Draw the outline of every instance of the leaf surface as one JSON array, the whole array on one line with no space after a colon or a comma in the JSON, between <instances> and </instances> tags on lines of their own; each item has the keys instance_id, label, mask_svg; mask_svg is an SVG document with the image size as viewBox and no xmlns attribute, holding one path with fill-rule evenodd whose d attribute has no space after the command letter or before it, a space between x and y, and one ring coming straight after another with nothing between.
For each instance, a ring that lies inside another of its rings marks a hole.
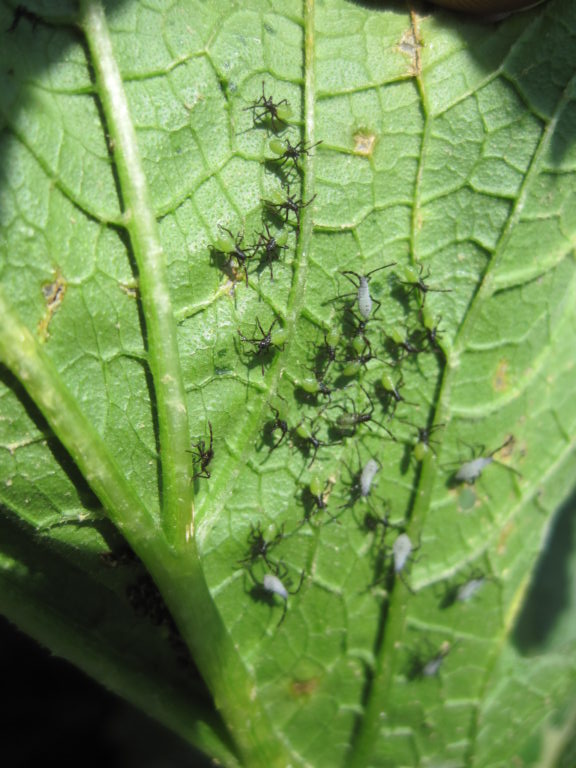
<instances>
[{"instance_id":1,"label":"leaf surface","mask_svg":"<svg viewBox=\"0 0 576 768\"><path fill-rule=\"evenodd\" d=\"M259 726L300 766L504 766L545 753L541 736L552 706L562 712L574 691L573 612L565 607L559 639L536 647L526 640L526 596L556 510L573 487L576 415L573 393L575 335L574 99L576 10L561 0L497 23L345 3L167 3L110 3L105 17L112 51L68 3L40 4L3 37L0 95L2 175L0 193L2 289L8 308L2 334L25 325L64 387L104 447L69 445L40 393L31 396L22 360L3 351L0 434L2 524L1 585L6 614L185 735L191 742L230 765L251 761L223 730L238 702L221 689L204 651L230 637L234 650L227 662L244 671L267 717ZM182 641L137 564L122 565L123 543L105 516L111 516L154 575L186 639L186 590L193 579L175 542L191 535L223 629L197 627L189 649L217 701L216 709L192 665L182 674ZM110 501L90 472L90 456L106 458L103 483L135 498L134 516L110 513ZM287 233L287 242L270 263L263 252L222 253L223 226L239 249L257 243L261 234ZM311 151L281 165L269 142L276 135ZM455 482L455 471L476 457L493 458L473 484ZM374 306L363 326L354 283L375 269L367 284ZM262 95L293 109L287 126L263 116ZM395 575L393 546L402 530L413 543L407 566ZM194 498L192 525L178 508L185 467L199 475L185 485ZM267 202L287 191L300 209L283 220ZM359 491L360 471L371 458L380 464L367 499ZM262 590L264 576L273 572L289 592L288 599ZM482 584L469 600L458 599L459 589L476 578ZM250 549L259 531L270 546L264 558ZM117 95L105 70L116 66L124 91ZM259 343L269 330L285 332L278 346ZM131 157L123 129L133 132L140 158ZM390 375L403 398L399 402L382 382ZM174 557L154 555L154 544L174 547ZM4 4L0 28L10 28L13 12ZM327 333L340 334L332 362ZM406 284L411 264L424 284ZM146 189L131 187L141 165ZM157 262L145 262L157 244L164 254ZM214 458L202 467L212 431ZM36 618L21 607L26 600L40 607ZM99 638L92 648L77 650L85 637ZM181 452L183 422L190 453ZM363 357L355 376L344 370Z\"/></svg>"}]
</instances>

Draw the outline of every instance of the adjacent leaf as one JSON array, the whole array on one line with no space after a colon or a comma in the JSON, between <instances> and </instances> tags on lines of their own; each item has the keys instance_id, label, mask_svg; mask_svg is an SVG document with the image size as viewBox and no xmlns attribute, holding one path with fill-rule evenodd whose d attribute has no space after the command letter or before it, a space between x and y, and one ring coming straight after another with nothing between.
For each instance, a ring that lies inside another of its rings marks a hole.
<instances>
[{"instance_id":1,"label":"adjacent leaf","mask_svg":"<svg viewBox=\"0 0 576 768\"><path fill-rule=\"evenodd\" d=\"M576 11L564 0L496 23L335 1L319 3L120 2L63 2L1 8L0 112L2 123L0 358L3 362L0 433L2 525L0 582L5 614L228 765L467 766L551 764L573 735L573 611L565 609L559 641L534 648L519 617L555 511L573 487L576 408L572 394L575 335L574 99ZM470 485L456 480L457 470L477 458L485 459ZM360 485L362 469L370 459L379 462L368 493ZM154 577L168 610L122 536ZM393 544L409 536L406 565Z\"/></svg>"}]
</instances>

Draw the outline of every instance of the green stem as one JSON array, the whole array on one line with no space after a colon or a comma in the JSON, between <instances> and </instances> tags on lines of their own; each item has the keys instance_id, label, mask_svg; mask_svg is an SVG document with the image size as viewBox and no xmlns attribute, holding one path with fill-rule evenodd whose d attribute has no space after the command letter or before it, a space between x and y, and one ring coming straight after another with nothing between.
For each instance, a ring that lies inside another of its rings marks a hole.
<instances>
[{"instance_id":1,"label":"green stem","mask_svg":"<svg viewBox=\"0 0 576 768\"><path fill-rule=\"evenodd\" d=\"M163 520L169 544L161 541L139 553L158 585L180 629L226 723L246 766L285 766L292 762L275 735L271 724L257 699L254 683L243 664L215 606L206 583L195 542L193 522L193 498L190 459L186 452L189 445L188 424L184 386L179 360L176 330L162 249L121 76L116 62L103 8L99 0L82 0L82 25L87 38L104 113L113 142L122 198L126 209L126 222L139 271L141 299L148 334L150 363L157 401L160 444L163 475Z\"/></svg>"},{"instance_id":2,"label":"green stem","mask_svg":"<svg viewBox=\"0 0 576 768\"><path fill-rule=\"evenodd\" d=\"M186 532L193 524L193 485L191 481L191 457L187 450L190 446L189 429L184 383L179 358L176 328L169 288L165 259L139 151L135 132L121 76L116 62L103 8L99 0L81 0L82 26L87 39L97 81L99 95L114 148L114 159L118 174L126 227L129 233L139 275L139 287L148 340L149 362L153 378L156 401L162 471L162 519L167 537L174 546L184 546Z\"/></svg>"},{"instance_id":3,"label":"green stem","mask_svg":"<svg viewBox=\"0 0 576 768\"><path fill-rule=\"evenodd\" d=\"M282 768L298 764L281 743L275 730L259 700L255 682L250 677L215 607L204 577L194 540L190 540L187 556L169 551L150 553L146 563L175 619L196 663L209 687L216 707L225 721L228 731L242 758L241 764L247 768Z\"/></svg>"}]
</instances>

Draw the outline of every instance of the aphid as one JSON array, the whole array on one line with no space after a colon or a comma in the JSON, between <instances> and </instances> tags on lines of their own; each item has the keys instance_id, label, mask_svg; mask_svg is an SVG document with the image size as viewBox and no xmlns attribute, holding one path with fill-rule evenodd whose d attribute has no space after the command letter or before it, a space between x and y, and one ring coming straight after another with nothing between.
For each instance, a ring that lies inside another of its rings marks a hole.
<instances>
[{"instance_id":1,"label":"aphid","mask_svg":"<svg viewBox=\"0 0 576 768\"><path fill-rule=\"evenodd\" d=\"M400 579L408 591L414 593L414 591L404 577L404 572L409 561L416 550L420 549L420 543L416 548L407 533L401 533L392 546L392 559L394 563L394 575ZM394 528L400 526L394 526L390 523L387 524Z\"/></svg>"},{"instance_id":2,"label":"aphid","mask_svg":"<svg viewBox=\"0 0 576 768\"><path fill-rule=\"evenodd\" d=\"M270 559L268 552L284 538L284 525L272 540L265 540L262 530L260 521L255 527L251 525L251 529L248 538L248 555L238 562L241 564L247 564L251 565L260 558L265 562L272 572L276 573L279 568L278 563Z\"/></svg>"},{"instance_id":3,"label":"aphid","mask_svg":"<svg viewBox=\"0 0 576 768\"><path fill-rule=\"evenodd\" d=\"M323 486L321 480L317 477L313 477L309 485L309 489L314 499L316 505L319 510L326 509L327 504L326 497L326 491L331 485L331 481L327 480Z\"/></svg>"},{"instance_id":4,"label":"aphid","mask_svg":"<svg viewBox=\"0 0 576 768\"><path fill-rule=\"evenodd\" d=\"M376 459L370 458L363 466L357 442L355 444L356 450L358 457L358 468L355 473L346 465L351 475L355 478L350 487L350 498L348 502L339 508L352 507L359 499L366 499L370 494L375 477L381 468L381 464Z\"/></svg>"},{"instance_id":5,"label":"aphid","mask_svg":"<svg viewBox=\"0 0 576 768\"><path fill-rule=\"evenodd\" d=\"M387 511L383 516L379 517L372 512L367 512L362 519L361 527L365 532L377 534L376 533L380 528L381 532L380 542L382 543L387 530L390 526L389 519L389 514Z\"/></svg>"},{"instance_id":6,"label":"aphid","mask_svg":"<svg viewBox=\"0 0 576 768\"><path fill-rule=\"evenodd\" d=\"M405 280L398 280L401 284L409 286L408 293L409 294L416 290L420 294L422 305L424 305L427 293L430 292L451 292L452 289L447 289L433 288L424 282L430 275L429 269L422 278L423 266L421 263L418 270L413 265L407 265L402 268L402 274Z\"/></svg>"},{"instance_id":7,"label":"aphid","mask_svg":"<svg viewBox=\"0 0 576 768\"><path fill-rule=\"evenodd\" d=\"M350 378L356 377L360 373L362 366L361 362L357 359L347 359L346 363L342 369L341 374L343 377Z\"/></svg>"},{"instance_id":8,"label":"aphid","mask_svg":"<svg viewBox=\"0 0 576 768\"><path fill-rule=\"evenodd\" d=\"M359 482L360 494L362 498L366 498L370 493L375 476L381 468L381 466L377 460L373 459L369 459L361 471Z\"/></svg>"},{"instance_id":9,"label":"aphid","mask_svg":"<svg viewBox=\"0 0 576 768\"><path fill-rule=\"evenodd\" d=\"M493 457L490 455L486 457L479 457L464 463L456 473L455 472L454 479L458 482L465 482L472 485L480 476L486 467L493 462Z\"/></svg>"},{"instance_id":10,"label":"aphid","mask_svg":"<svg viewBox=\"0 0 576 768\"><path fill-rule=\"evenodd\" d=\"M354 338L351 347L356 356L348 358L343 362L344 366L340 374L345 377L353 377L357 375L362 368L366 368L368 363L373 359L377 359L372 352L371 344L368 338L362 334Z\"/></svg>"},{"instance_id":11,"label":"aphid","mask_svg":"<svg viewBox=\"0 0 576 768\"><path fill-rule=\"evenodd\" d=\"M280 437L272 446L269 452L276 449L281 444L289 430L288 425L283 413L277 408L270 404L270 407L275 417L274 422L272 422L271 431L273 435L279 429L281 433Z\"/></svg>"},{"instance_id":12,"label":"aphid","mask_svg":"<svg viewBox=\"0 0 576 768\"><path fill-rule=\"evenodd\" d=\"M272 96L267 97L265 94L265 84L263 80L262 85L262 95L250 106L245 108L244 111L252 111L254 116L254 120L259 123L269 119L273 130L276 131L279 123L287 123L292 115L292 110L286 99L274 103Z\"/></svg>"},{"instance_id":13,"label":"aphid","mask_svg":"<svg viewBox=\"0 0 576 768\"><path fill-rule=\"evenodd\" d=\"M401 533L396 539L392 548L394 567L394 573L397 575L401 574L406 566L413 551L413 545L411 540L406 533Z\"/></svg>"},{"instance_id":14,"label":"aphid","mask_svg":"<svg viewBox=\"0 0 576 768\"><path fill-rule=\"evenodd\" d=\"M404 578L404 571L415 549L414 545L407 534L403 531L396 539L392 547L392 554L394 575L400 578L406 588L414 595L414 591Z\"/></svg>"},{"instance_id":15,"label":"aphid","mask_svg":"<svg viewBox=\"0 0 576 768\"><path fill-rule=\"evenodd\" d=\"M373 303L380 307L382 304L371 296L369 288L370 276L377 272L395 265L395 261L374 269L364 275L361 275L353 271L349 270L342 271L341 274L352 283L357 290L356 294L359 314L364 322L370 319L372 312Z\"/></svg>"},{"instance_id":16,"label":"aphid","mask_svg":"<svg viewBox=\"0 0 576 768\"><path fill-rule=\"evenodd\" d=\"M264 203L276 213L279 214L284 213L284 223L287 225L290 213L294 213L296 220L296 229L299 230L300 220L300 213L302 209L310 205L315 200L316 194L311 199L304 203L302 199L296 199L296 196L290 194L290 186L287 184L285 196L276 189L273 194L273 199L265 199Z\"/></svg>"},{"instance_id":17,"label":"aphid","mask_svg":"<svg viewBox=\"0 0 576 768\"><path fill-rule=\"evenodd\" d=\"M450 585L446 588L440 604L441 609L452 607L456 602L466 602L472 599L483 587L489 578L480 571L476 569L465 580L455 584Z\"/></svg>"},{"instance_id":18,"label":"aphid","mask_svg":"<svg viewBox=\"0 0 576 768\"><path fill-rule=\"evenodd\" d=\"M278 576L271 574L265 574L263 578L263 586L266 591L280 596L283 600L287 601L289 594L283 583Z\"/></svg>"},{"instance_id":19,"label":"aphid","mask_svg":"<svg viewBox=\"0 0 576 768\"><path fill-rule=\"evenodd\" d=\"M370 341L365 337L357 335L352 341L351 345L354 352L357 356L370 354L370 359L372 359L372 347Z\"/></svg>"},{"instance_id":20,"label":"aphid","mask_svg":"<svg viewBox=\"0 0 576 768\"><path fill-rule=\"evenodd\" d=\"M247 338L238 330L238 334L243 342L251 344L255 347L255 356L268 354L271 348L278 348L283 346L287 338L287 331L283 328L279 328L275 331L272 330L279 320L274 319L267 332L264 330L258 318L256 318L256 325L261 334L261 338ZM264 364L262 364L262 375L264 375Z\"/></svg>"},{"instance_id":21,"label":"aphid","mask_svg":"<svg viewBox=\"0 0 576 768\"><path fill-rule=\"evenodd\" d=\"M336 348L341 338L341 335L339 331L335 329L332 329L326 333L324 337L325 341L325 345L329 353L330 359L335 359Z\"/></svg>"},{"instance_id":22,"label":"aphid","mask_svg":"<svg viewBox=\"0 0 576 768\"><path fill-rule=\"evenodd\" d=\"M466 602L473 598L483 587L487 580L485 576L480 575L470 578L468 581L458 587L455 597L455 600L461 602Z\"/></svg>"},{"instance_id":23,"label":"aphid","mask_svg":"<svg viewBox=\"0 0 576 768\"><path fill-rule=\"evenodd\" d=\"M384 514L379 516L375 515L373 512L369 512L364 516L361 527L366 532L375 534L380 528L381 532L380 543L382 543L386 533L389 528L396 529L404 529L404 523L392 523L390 520L390 507L389 502L385 502L386 510Z\"/></svg>"},{"instance_id":24,"label":"aphid","mask_svg":"<svg viewBox=\"0 0 576 768\"><path fill-rule=\"evenodd\" d=\"M354 518L361 531L370 536L369 545L374 561L374 580L370 586L372 587L383 582L387 585L387 590L391 588L391 578L395 573L391 573L386 564L391 554L394 561L394 553L391 547L385 545L386 536L389 530L405 529L405 520L395 523L390 520L390 502L384 501L384 511L376 513L372 510L368 511L359 522L355 514ZM403 574L399 575L409 592L413 591L404 580Z\"/></svg>"},{"instance_id":25,"label":"aphid","mask_svg":"<svg viewBox=\"0 0 576 768\"><path fill-rule=\"evenodd\" d=\"M434 657L425 663L422 669L422 677L433 677L437 675L444 659L448 652L441 651Z\"/></svg>"},{"instance_id":26,"label":"aphid","mask_svg":"<svg viewBox=\"0 0 576 768\"><path fill-rule=\"evenodd\" d=\"M104 515L102 511L97 511L89 512L85 511L83 512L59 512L51 515L41 523L37 523L36 527L36 531L40 534L62 526L76 526L81 527L85 525L93 526L96 523L104 519Z\"/></svg>"},{"instance_id":27,"label":"aphid","mask_svg":"<svg viewBox=\"0 0 576 768\"><path fill-rule=\"evenodd\" d=\"M244 270L246 285L248 284L247 262L251 256L250 252L255 250L255 246L242 247L244 236L243 231L234 236L230 230L220 224L219 226L225 235L217 239L213 244L214 250L236 260L238 268Z\"/></svg>"},{"instance_id":28,"label":"aphid","mask_svg":"<svg viewBox=\"0 0 576 768\"><path fill-rule=\"evenodd\" d=\"M343 410L342 414L336 419L335 426L340 432L350 435L355 435L358 425L373 422L380 426L394 441L395 438L387 427L373 419L374 405L372 400L364 387L360 386L370 404L369 409L363 412L356 411L356 402L348 397L348 401L352 403L353 412L346 411L343 406L339 403L334 406Z\"/></svg>"},{"instance_id":29,"label":"aphid","mask_svg":"<svg viewBox=\"0 0 576 768\"><path fill-rule=\"evenodd\" d=\"M437 430L444 427L444 424L438 424L428 428L421 428L417 427L418 438L416 443L413 448L413 453L416 460L420 462L427 456L429 451L435 454L432 444L438 442L431 439L431 434Z\"/></svg>"},{"instance_id":30,"label":"aphid","mask_svg":"<svg viewBox=\"0 0 576 768\"><path fill-rule=\"evenodd\" d=\"M256 251L264 248L263 256L266 260L270 271L271 279L273 281L273 271L272 262L279 258L279 251L287 248L288 232L283 231L276 235L271 234L267 221L264 225L266 232L259 233L259 239L255 247Z\"/></svg>"},{"instance_id":31,"label":"aphid","mask_svg":"<svg viewBox=\"0 0 576 768\"><path fill-rule=\"evenodd\" d=\"M298 528L306 522L310 523L313 516L317 511L322 511L327 510L329 492L333 482L329 479L323 484L319 477L314 476L305 490L305 494L304 498L305 504L305 514L303 519L299 524ZM330 518L335 519L334 516L328 513Z\"/></svg>"},{"instance_id":32,"label":"aphid","mask_svg":"<svg viewBox=\"0 0 576 768\"><path fill-rule=\"evenodd\" d=\"M453 647L448 642L444 642L437 653L426 661L416 654L412 659L410 663L407 676L411 680L426 677L434 677L439 673L442 663Z\"/></svg>"},{"instance_id":33,"label":"aphid","mask_svg":"<svg viewBox=\"0 0 576 768\"><path fill-rule=\"evenodd\" d=\"M386 398L385 407L389 406L391 401L393 401L393 407L390 416L391 419L394 414L399 403L404 402L410 405L417 406L417 404L406 400L400 393L400 389L404 384L404 379L402 373L396 383L389 374L385 371L382 376L379 382L380 388L385 391L381 393L383 398Z\"/></svg>"},{"instance_id":34,"label":"aphid","mask_svg":"<svg viewBox=\"0 0 576 768\"><path fill-rule=\"evenodd\" d=\"M318 373L314 372L316 376L312 377L307 377L297 381L296 386L311 395L322 395L330 399L333 390Z\"/></svg>"},{"instance_id":35,"label":"aphid","mask_svg":"<svg viewBox=\"0 0 576 768\"><path fill-rule=\"evenodd\" d=\"M419 355L423 350L415 345L415 333L405 334L396 327L390 327L386 333L388 337L393 343L395 351L395 356L401 360L408 355ZM404 354L398 355L397 351L402 349Z\"/></svg>"},{"instance_id":36,"label":"aphid","mask_svg":"<svg viewBox=\"0 0 576 768\"><path fill-rule=\"evenodd\" d=\"M290 141L282 142L279 138L274 138L269 142L269 146L273 153L276 155L281 167L291 160L295 166L302 155L309 156L309 151L323 142L319 141L314 144L307 146L303 140L299 141L296 145L292 145Z\"/></svg>"},{"instance_id":37,"label":"aphid","mask_svg":"<svg viewBox=\"0 0 576 768\"><path fill-rule=\"evenodd\" d=\"M201 439L189 452L193 454L193 460L194 464L199 464L199 469L193 474L193 479L202 478L210 479L211 474L208 468L214 456L213 443L213 432L211 422L208 422L210 437L209 446L207 447L204 439Z\"/></svg>"},{"instance_id":38,"label":"aphid","mask_svg":"<svg viewBox=\"0 0 576 768\"><path fill-rule=\"evenodd\" d=\"M511 434L504 443L490 453L485 457L478 457L462 464L454 476L455 482L464 482L472 485L480 476L485 468L494 461L494 455L507 446L515 439ZM510 469L507 465L503 465Z\"/></svg>"},{"instance_id":39,"label":"aphid","mask_svg":"<svg viewBox=\"0 0 576 768\"><path fill-rule=\"evenodd\" d=\"M328 444L318 439L316 436L319 430L319 427L312 431L303 421L298 425L297 425L294 431L297 438L304 442L306 446L312 446L313 450L312 458L308 466L310 469L315 460L319 447L327 445Z\"/></svg>"},{"instance_id":40,"label":"aphid","mask_svg":"<svg viewBox=\"0 0 576 768\"><path fill-rule=\"evenodd\" d=\"M336 354L337 346L341 338L341 334L337 329L332 329L324 334L324 344L317 346L318 353L316 359L319 366L326 364L319 378L324 379L331 364L336 361Z\"/></svg>"},{"instance_id":41,"label":"aphid","mask_svg":"<svg viewBox=\"0 0 576 768\"><path fill-rule=\"evenodd\" d=\"M440 316L436 322L431 314L430 310L425 305L421 307L420 312L421 319L425 330L426 338L430 350L436 350L440 349L437 339L441 336L439 330L439 325L441 320Z\"/></svg>"},{"instance_id":42,"label":"aphid","mask_svg":"<svg viewBox=\"0 0 576 768\"><path fill-rule=\"evenodd\" d=\"M300 589L302 585L304 577L304 572L301 573L300 580L297 588L293 590L289 590L289 580L287 580L287 570L279 567L276 573L268 573L264 575L261 584L257 584L253 594L256 598L264 599L271 604L275 595L279 596L283 601L283 610L282 615L277 625L277 629L283 623L287 611L288 597L297 593Z\"/></svg>"},{"instance_id":43,"label":"aphid","mask_svg":"<svg viewBox=\"0 0 576 768\"><path fill-rule=\"evenodd\" d=\"M397 383L394 382L392 378L388 373L384 372L380 381L381 385L386 392L390 393L397 403L404 401L404 397L399 393L399 389L402 387L404 382L402 373Z\"/></svg>"}]
</instances>

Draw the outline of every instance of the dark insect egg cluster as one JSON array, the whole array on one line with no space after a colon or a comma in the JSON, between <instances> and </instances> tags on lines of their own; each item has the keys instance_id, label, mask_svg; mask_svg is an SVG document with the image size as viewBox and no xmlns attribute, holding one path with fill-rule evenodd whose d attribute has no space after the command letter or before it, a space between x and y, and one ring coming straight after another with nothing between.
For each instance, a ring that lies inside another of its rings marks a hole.
<instances>
[{"instance_id":1,"label":"dark insect egg cluster","mask_svg":"<svg viewBox=\"0 0 576 768\"><path fill-rule=\"evenodd\" d=\"M280 610L279 626L286 618L291 597L311 578L311 559L292 557L314 540L317 552L329 531L351 533L369 556L371 571L364 588L384 601L399 582L411 595L410 566L419 556L421 541L410 517L414 500L406 490L402 502L388 502L400 484L396 478L412 473L403 486L412 489L426 462L435 461L445 424L435 422L433 410L439 378L446 362L441 316L435 314L432 294L450 294L420 263L404 264L371 254L369 270L359 258L333 269L334 294L321 297L323 317L307 308L300 314L296 331L290 330L295 320L282 315L281 288L274 284L280 300L270 301L262 290L263 272L273 284L277 273L295 264L303 212L316 198L302 199L303 175L312 150L323 151L322 142L288 134L297 130L290 125L292 111L286 99L275 100L263 82L261 95L244 110L252 113L254 130L266 130L264 167L281 185L261 198L261 223L248 238L240 226L220 225L221 236L212 243L213 252L224 256L235 287L256 292L263 308L235 331L235 345L240 360L262 380L262 392L270 385L260 443L261 472L283 472L292 477L293 496L279 509L263 497L263 508L254 512L234 568L244 572L246 590L254 600ZM209 436L193 445L195 479L209 479L218 440L209 421ZM493 452L463 463L450 477L454 484L472 484L493 460ZM455 606L473 599L489 577L478 572L451 590L450 599ZM412 666L409 677L436 676L451 646L445 646Z\"/></svg>"}]
</instances>

